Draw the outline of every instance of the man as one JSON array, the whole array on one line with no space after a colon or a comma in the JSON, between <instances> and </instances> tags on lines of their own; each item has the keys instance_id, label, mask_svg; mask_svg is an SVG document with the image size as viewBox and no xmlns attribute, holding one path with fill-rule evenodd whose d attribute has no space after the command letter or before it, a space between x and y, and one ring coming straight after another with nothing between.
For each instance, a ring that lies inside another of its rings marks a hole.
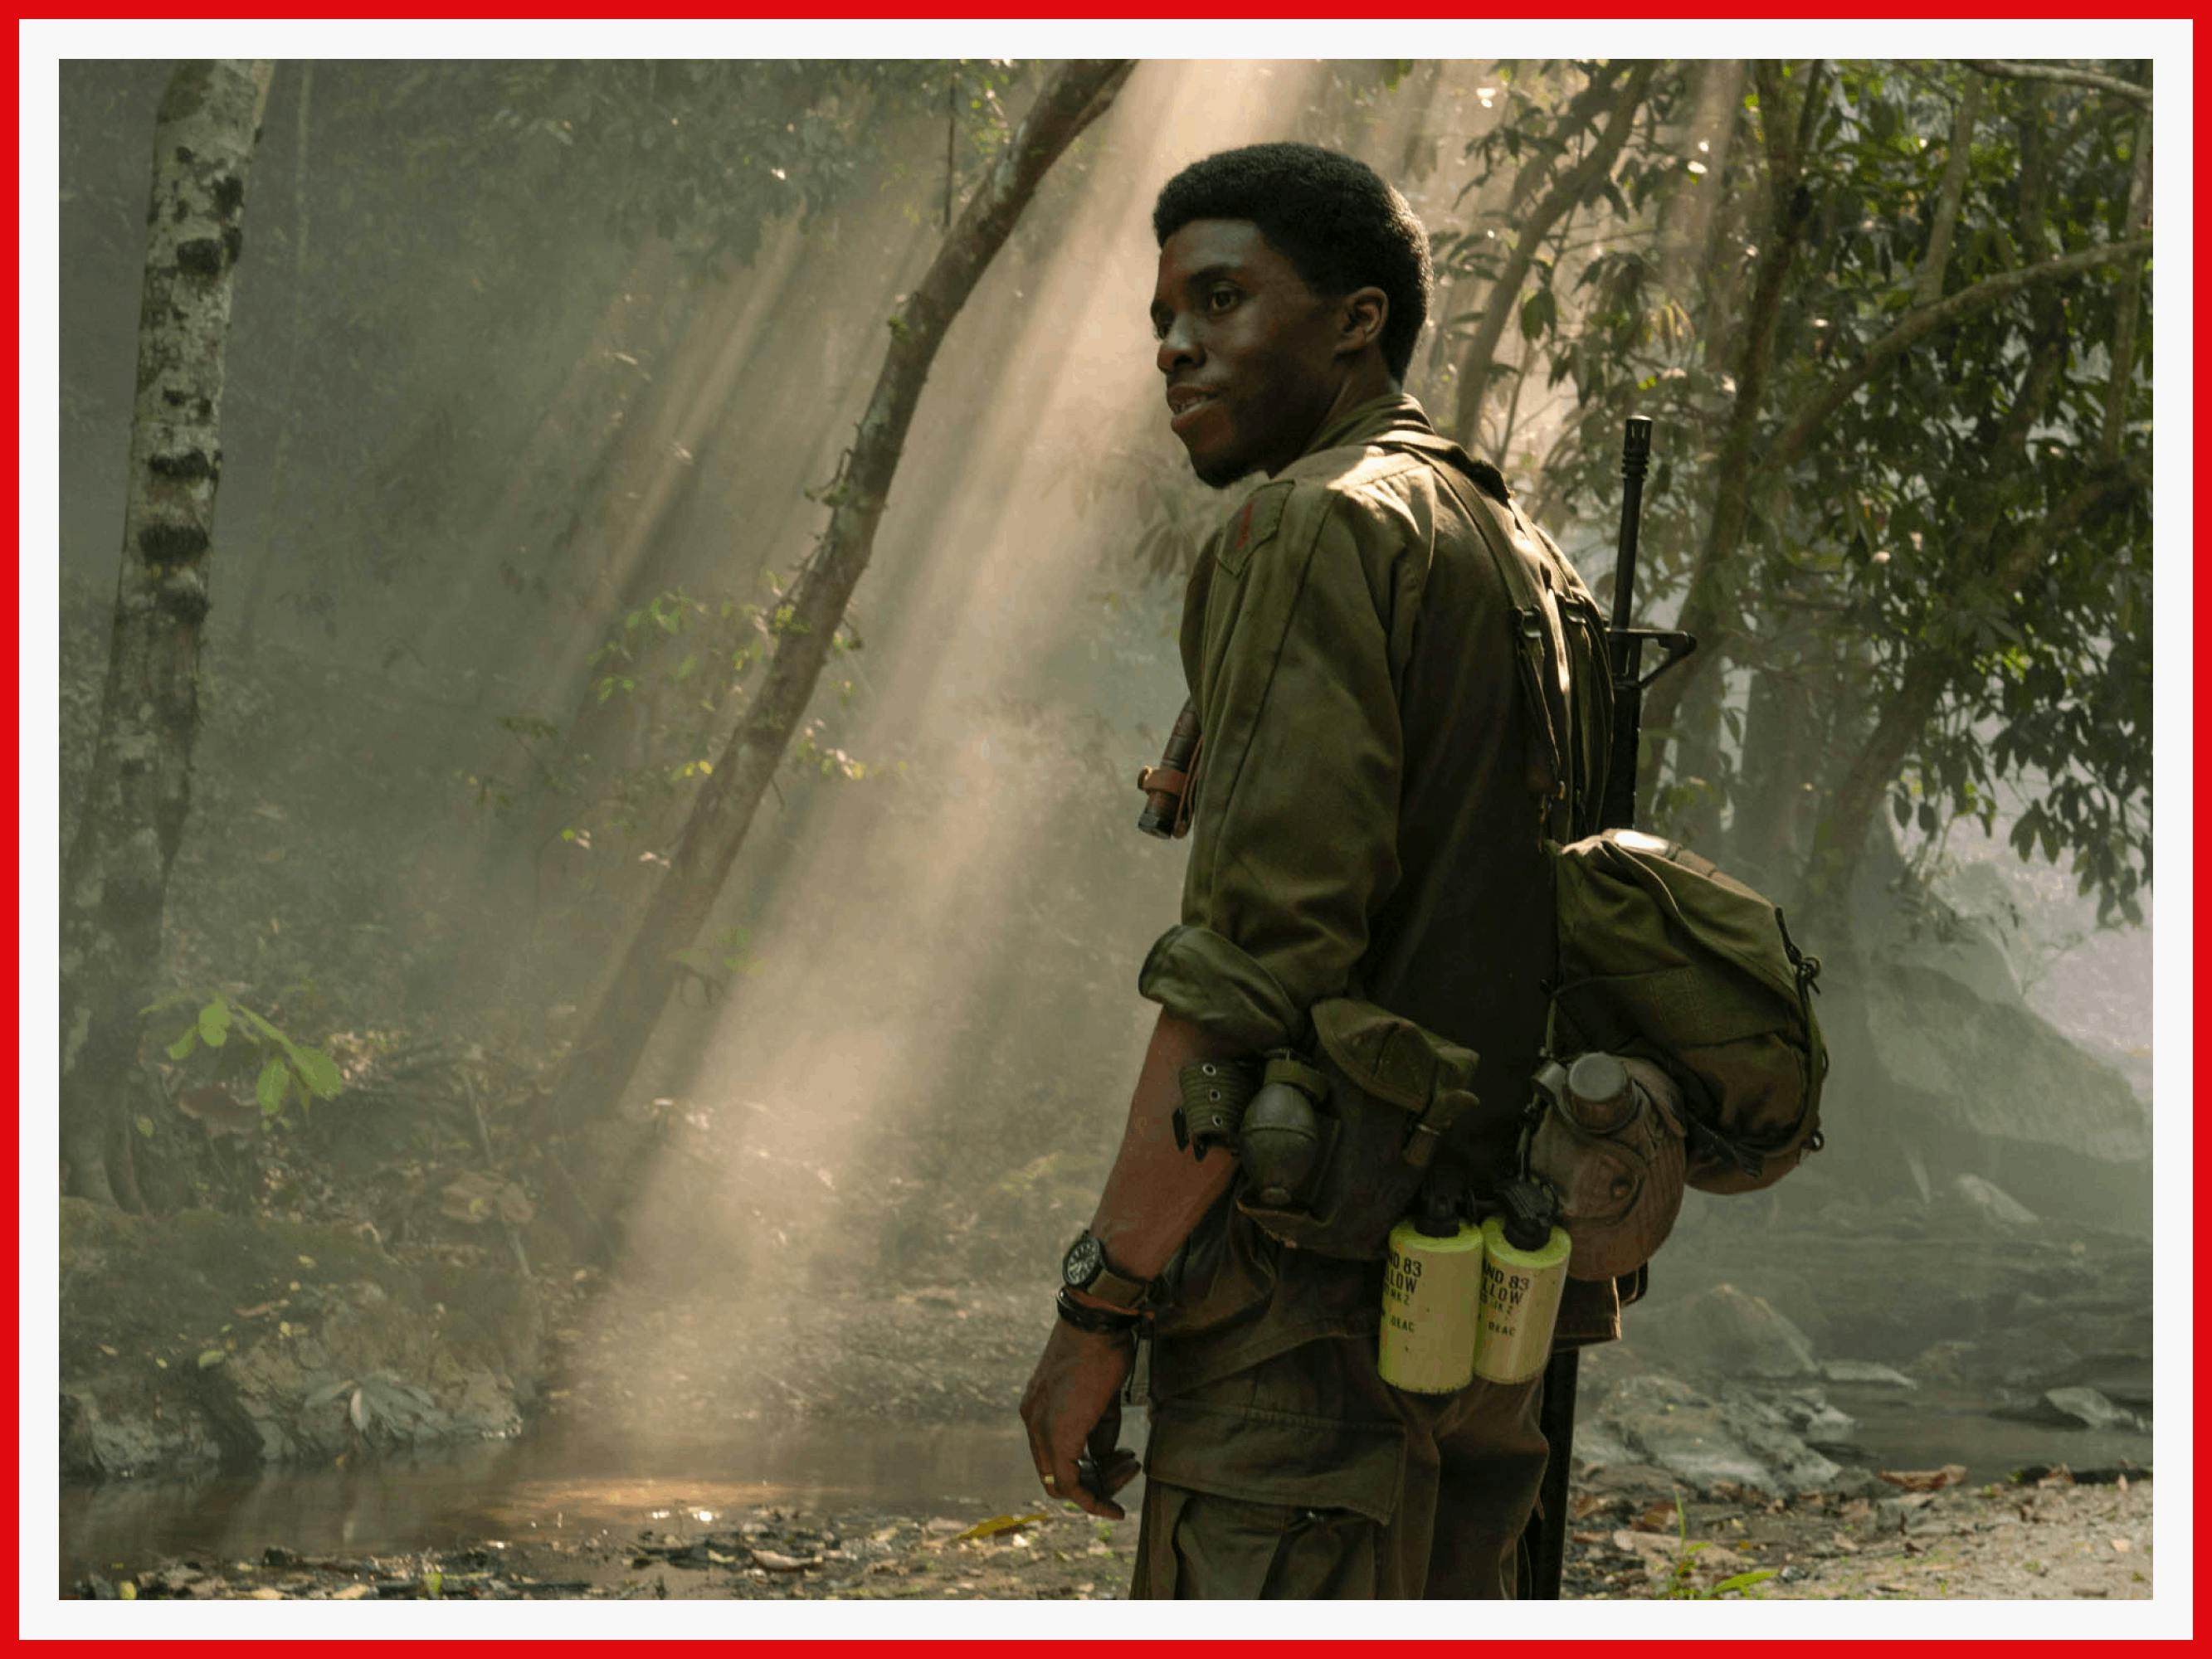
<instances>
[{"instance_id":1,"label":"man","mask_svg":"<svg viewBox=\"0 0 2212 1659\"><path fill-rule=\"evenodd\" d=\"M1314 1009L1356 997L1467 1056L1480 1103L1443 1136L1437 1169L1481 1188L1510 1174L1556 950L1544 835L1561 833L1531 772L1533 728L1516 669L1515 607L1471 515L1489 511L1528 532L1490 471L1491 507L1468 499L1481 467L1440 445L1401 383L1431 297L1426 235L1401 197L1358 161L1308 146L1269 143L1209 156L1167 184L1153 216L1161 251L1152 313L1171 425L1200 478L1215 486L1268 476L1202 554L1188 589L1180 646L1202 731L1182 919L1150 953L1139 988L1162 1005L1116 1159L1088 1232L1068 1255L1058 1319L1021 1407L1044 1489L1107 1517L1137 1462L1115 1445L1137 1304L1157 1310L1146 1501L1133 1595L1159 1596L1512 1595L1517 1545L1546 1462L1535 1385L1476 1384L1449 1397L1401 1394L1376 1374L1380 1263L1288 1246L1231 1188L1235 1158L1179 1150L1174 1119L1185 1066L1315 1047ZM1610 1284L1573 1285L1563 1337L1612 1335L1618 1307ZM1577 718L1561 701L1538 716L1554 734Z\"/></svg>"}]
</instances>

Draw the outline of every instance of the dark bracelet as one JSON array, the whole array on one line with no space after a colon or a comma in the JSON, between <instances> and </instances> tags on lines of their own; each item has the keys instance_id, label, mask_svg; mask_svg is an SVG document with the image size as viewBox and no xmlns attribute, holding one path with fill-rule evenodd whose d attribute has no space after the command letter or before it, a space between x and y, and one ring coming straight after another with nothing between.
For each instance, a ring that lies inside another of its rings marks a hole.
<instances>
[{"instance_id":1,"label":"dark bracelet","mask_svg":"<svg viewBox=\"0 0 2212 1659\"><path fill-rule=\"evenodd\" d=\"M1080 1330L1093 1334L1133 1334L1144 1317L1138 1312L1119 1312L1080 1303L1065 1285L1057 1293L1056 1308L1060 1318Z\"/></svg>"}]
</instances>

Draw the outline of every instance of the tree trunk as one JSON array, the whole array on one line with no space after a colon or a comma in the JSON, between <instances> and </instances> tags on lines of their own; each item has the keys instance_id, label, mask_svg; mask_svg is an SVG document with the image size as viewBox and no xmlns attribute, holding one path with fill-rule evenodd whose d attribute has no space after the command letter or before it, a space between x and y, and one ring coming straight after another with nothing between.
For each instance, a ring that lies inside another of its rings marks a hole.
<instances>
[{"instance_id":1,"label":"tree trunk","mask_svg":"<svg viewBox=\"0 0 2212 1659\"><path fill-rule=\"evenodd\" d=\"M270 555L281 526L293 435L297 422L294 404L305 329L305 305L307 290L310 227L308 174L313 64L308 61L300 66L293 186L295 222L292 253L292 292L285 368L277 405L279 423L258 547L248 567L252 574L238 635L238 653L245 659L254 656L258 624L264 605L277 580L278 567Z\"/></svg>"},{"instance_id":2,"label":"tree trunk","mask_svg":"<svg viewBox=\"0 0 2212 1659\"><path fill-rule=\"evenodd\" d=\"M1689 113L1678 152L1683 161L1705 168L1700 183L1668 197L1662 210L1659 243L1662 287L1669 295L1688 294L1715 266L1712 232L1723 220L1722 193L1738 118L1745 67L1740 59L1703 63L1696 75Z\"/></svg>"},{"instance_id":3,"label":"tree trunk","mask_svg":"<svg viewBox=\"0 0 2212 1659\"><path fill-rule=\"evenodd\" d=\"M273 66L269 62L189 62L173 74L157 116L124 542L99 733L78 823L64 860L62 896L62 1150L66 1191L96 1200L137 1206L126 1127L137 1085L139 1011L149 1000L160 958L167 883L189 811L202 625L209 607L210 550L222 463L218 420L246 179Z\"/></svg>"},{"instance_id":4,"label":"tree trunk","mask_svg":"<svg viewBox=\"0 0 2212 1659\"><path fill-rule=\"evenodd\" d=\"M1816 844L1806 884L1820 916L1838 927L1847 921L1848 897L1875 817L1900 769L1940 709L1943 698L1967 665L1954 653L1926 650L1911 659L1892 695L1881 700L1875 727L1846 772ZM2096 512L2142 486L2142 478L2123 467L2085 482L2018 537L1993 570L1994 585L2000 593L2015 594L2057 544Z\"/></svg>"},{"instance_id":5,"label":"tree trunk","mask_svg":"<svg viewBox=\"0 0 2212 1659\"><path fill-rule=\"evenodd\" d=\"M2128 392L2133 378L2142 300L2142 279L2139 275L2126 281L2119 296L2111 355L2111 374L2100 448L2106 461L2117 461L2124 429ZM2135 123L2130 192L2124 223L2125 237L2139 236L2149 219L2151 192L2152 123L2148 108Z\"/></svg>"},{"instance_id":6,"label":"tree trunk","mask_svg":"<svg viewBox=\"0 0 2212 1659\"><path fill-rule=\"evenodd\" d=\"M673 958L698 939L811 696L854 589L867 566L898 461L928 372L950 326L1054 160L1110 102L1133 66L1126 60L1072 60L1056 71L945 239L927 272L889 322L890 343L842 475L827 497L833 506L828 526L777 622L778 640L761 681L696 800L665 872L624 957L573 1051L552 1104L556 1122L578 1125L611 1112L640 1061L680 969Z\"/></svg>"},{"instance_id":7,"label":"tree trunk","mask_svg":"<svg viewBox=\"0 0 2212 1659\"><path fill-rule=\"evenodd\" d=\"M1718 770L1722 678L1717 669L1727 649L1736 551L1749 518L1753 450L1787 283L1813 205L1802 182L1807 152L1817 129L1823 66L1816 60L1808 70L1794 111L1778 64L1755 64L1761 131L1767 155L1769 226L1735 367L1734 402L1716 467L1718 493L1677 625L1696 636L1701 647L1690 660L1655 684L1645 707L1645 729L1672 735L1677 779L1707 778ZM1689 833L1710 835L1717 822L1717 789L1692 808Z\"/></svg>"},{"instance_id":8,"label":"tree trunk","mask_svg":"<svg viewBox=\"0 0 2212 1659\"><path fill-rule=\"evenodd\" d=\"M1461 443L1474 443L1485 392L1498 345L1540 247L1559 219L1578 204L1601 179L1607 177L1630 133L1657 67L1647 62L1634 68L1615 94L1605 125L1582 161L1558 178L1542 198L1523 214L1515 245L1489 294L1477 330L1461 361L1453 431Z\"/></svg>"},{"instance_id":9,"label":"tree trunk","mask_svg":"<svg viewBox=\"0 0 2212 1659\"><path fill-rule=\"evenodd\" d=\"M1972 142L1986 82L1971 71L1954 121L1928 247L1916 280L1914 304L1922 307L1932 306L1941 300L1957 222L1970 169Z\"/></svg>"}]
</instances>

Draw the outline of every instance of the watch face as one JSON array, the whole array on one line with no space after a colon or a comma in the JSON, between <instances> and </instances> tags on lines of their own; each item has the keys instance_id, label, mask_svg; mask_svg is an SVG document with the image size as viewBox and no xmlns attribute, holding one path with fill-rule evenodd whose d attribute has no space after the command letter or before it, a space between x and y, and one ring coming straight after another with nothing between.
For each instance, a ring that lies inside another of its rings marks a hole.
<instances>
[{"instance_id":1,"label":"watch face","mask_svg":"<svg viewBox=\"0 0 2212 1659\"><path fill-rule=\"evenodd\" d=\"M1085 1289L1098 1274L1103 1267L1103 1251L1099 1241L1086 1232L1074 1242L1064 1258L1062 1267L1063 1280L1070 1288Z\"/></svg>"}]
</instances>

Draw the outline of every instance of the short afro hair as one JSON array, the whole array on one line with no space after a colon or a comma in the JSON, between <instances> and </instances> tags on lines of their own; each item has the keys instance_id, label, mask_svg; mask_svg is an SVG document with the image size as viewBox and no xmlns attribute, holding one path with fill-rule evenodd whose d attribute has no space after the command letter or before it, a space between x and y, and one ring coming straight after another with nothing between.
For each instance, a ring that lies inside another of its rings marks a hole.
<instances>
[{"instance_id":1,"label":"short afro hair","mask_svg":"<svg viewBox=\"0 0 2212 1659\"><path fill-rule=\"evenodd\" d=\"M1391 374L1403 380L1428 309L1433 279L1426 232L1404 198L1364 163L1340 153L1298 143L1269 143L1218 152L1188 166L1162 189L1154 208L1153 226L1161 246L1186 224L1207 218L1252 222L1316 292L1334 298L1371 284L1389 298L1389 313L1380 344Z\"/></svg>"}]
</instances>

